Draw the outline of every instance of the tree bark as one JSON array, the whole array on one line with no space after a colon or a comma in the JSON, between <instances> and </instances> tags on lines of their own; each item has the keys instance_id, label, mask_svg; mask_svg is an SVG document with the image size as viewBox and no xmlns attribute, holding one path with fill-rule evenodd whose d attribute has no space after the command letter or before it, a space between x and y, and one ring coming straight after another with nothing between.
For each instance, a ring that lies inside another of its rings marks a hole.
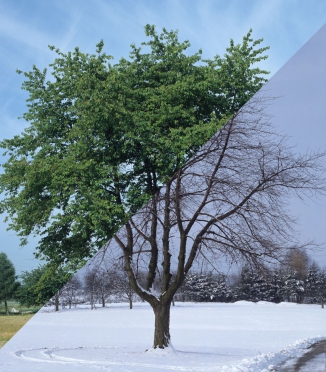
<instances>
[{"instance_id":1,"label":"tree bark","mask_svg":"<svg viewBox=\"0 0 326 372\"><path fill-rule=\"evenodd\" d=\"M59 311L59 300L58 296L55 296L55 311Z\"/></svg>"},{"instance_id":2,"label":"tree bark","mask_svg":"<svg viewBox=\"0 0 326 372\"><path fill-rule=\"evenodd\" d=\"M322 298L321 304L321 308L324 308L324 298Z\"/></svg>"},{"instance_id":3,"label":"tree bark","mask_svg":"<svg viewBox=\"0 0 326 372\"><path fill-rule=\"evenodd\" d=\"M5 309L6 315L9 315L8 306L6 298L4 302L5 304Z\"/></svg>"},{"instance_id":4,"label":"tree bark","mask_svg":"<svg viewBox=\"0 0 326 372\"><path fill-rule=\"evenodd\" d=\"M105 299L103 295L102 298L102 307L105 307Z\"/></svg>"},{"instance_id":5,"label":"tree bark","mask_svg":"<svg viewBox=\"0 0 326 372\"><path fill-rule=\"evenodd\" d=\"M152 347L164 349L170 345L170 312L171 302L165 304L160 303L157 307L153 308L155 317L154 346Z\"/></svg>"},{"instance_id":6,"label":"tree bark","mask_svg":"<svg viewBox=\"0 0 326 372\"><path fill-rule=\"evenodd\" d=\"M131 310L133 307L133 305L132 298L129 298L129 306Z\"/></svg>"}]
</instances>

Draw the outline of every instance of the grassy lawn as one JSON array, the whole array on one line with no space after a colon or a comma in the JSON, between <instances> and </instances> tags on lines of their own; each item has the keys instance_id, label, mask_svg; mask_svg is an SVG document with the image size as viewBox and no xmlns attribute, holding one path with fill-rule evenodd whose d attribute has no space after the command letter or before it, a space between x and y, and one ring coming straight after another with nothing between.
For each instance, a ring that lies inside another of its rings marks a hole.
<instances>
[{"instance_id":1,"label":"grassy lawn","mask_svg":"<svg viewBox=\"0 0 326 372\"><path fill-rule=\"evenodd\" d=\"M0 348L21 328L23 327L28 320L32 318L35 313L40 309L38 308L27 308L20 306L17 302L13 301L8 301L9 313L13 308L21 312L16 314L11 313L9 316L5 315L5 310L3 302L0 305ZM23 314L27 311L28 313Z\"/></svg>"},{"instance_id":2,"label":"grassy lawn","mask_svg":"<svg viewBox=\"0 0 326 372\"><path fill-rule=\"evenodd\" d=\"M18 314L20 315L10 315L8 316L4 315L0 315L0 348L12 337L13 337L16 332L25 325L26 322L33 317L34 314L28 314L22 315Z\"/></svg>"}]
</instances>

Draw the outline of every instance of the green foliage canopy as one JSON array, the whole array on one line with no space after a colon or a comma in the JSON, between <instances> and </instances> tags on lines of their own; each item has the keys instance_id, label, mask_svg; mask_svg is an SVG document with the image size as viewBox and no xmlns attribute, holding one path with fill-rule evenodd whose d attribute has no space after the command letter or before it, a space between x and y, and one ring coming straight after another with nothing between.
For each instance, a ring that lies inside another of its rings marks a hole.
<instances>
[{"instance_id":1,"label":"green foliage canopy","mask_svg":"<svg viewBox=\"0 0 326 372\"><path fill-rule=\"evenodd\" d=\"M65 54L51 46L58 56L50 66L52 77L48 78L47 69L42 71L34 65L32 71L24 73L25 79L22 88L29 92L27 111L22 117L30 124L23 133L0 143L8 158L4 165L4 173L0 175L0 192L6 194L0 205L0 212L7 212L10 220L10 228L17 232L24 245L29 234L41 236L36 255L58 265L69 262L77 262L90 256L107 241L132 214L137 210L195 153L220 127L231 116L267 81L264 77L268 72L252 66L268 57L264 53L269 47L258 47L262 40L252 40L251 29L239 45L232 40L223 57L217 55L213 60L203 60L201 51L191 55L186 52L190 45L189 41L179 42L177 32L164 30L161 34L157 33L154 26L146 25L145 32L150 41L142 43L140 48L132 45L129 59L122 58L116 65L111 63L112 57L103 52L103 41L97 44L96 54L84 54L78 48Z\"/></svg>"},{"instance_id":2,"label":"green foliage canopy","mask_svg":"<svg viewBox=\"0 0 326 372\"><path fill-rule=\"evenodd\" d=\"M46 264L30 271L31 272L25 271L21 274L21 285L17 292L16 296L21 305L24 305L29 307L34 306L41 306L48 302L53 295L62 288L71 277L68 268L58 267L54 270L51 264Z\"/></svg>"},{"instance_id":3,"label":"green foliage canopy","mask_svg":"<svg viewBox=\"0 0 326 372\"><path fill-rule=\"evenodd\" d=\"M19 286L19 282L16 281L15 267L4 252L0 252L0 302L4 300L5 306L5 310L8 315L8 311L7 300L13 297Z\"/></svg>"}]
</instances>

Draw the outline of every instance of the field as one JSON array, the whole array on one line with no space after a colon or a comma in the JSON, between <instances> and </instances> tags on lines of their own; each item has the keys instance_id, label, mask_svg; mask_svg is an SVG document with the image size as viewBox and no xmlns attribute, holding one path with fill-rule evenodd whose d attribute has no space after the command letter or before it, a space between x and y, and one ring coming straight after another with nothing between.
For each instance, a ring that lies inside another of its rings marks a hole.
<instances>
[{"instance_id":1,"label":"field","mask_svg":"<svg viewBox=\"0 0 326 372\"><path fill-rule=\"evenodd\" d=\"M25 325L27 321L31 319L33 316L33 314L26 314L22 315L12 315L8 316L4 315L0 315L0 348L12 337L13 337L16 332Z\"/></svg>"},{"instance_id":2,"label":"field","mask_svg":"<svg viewBox=\"0 0 326 372\"><path fill-rule=\"evenodd\" d=\"M232 304L218 303L177 303L171 310L171 333L173 347L163 350L151 350L153 334L154 318L151 308L146 303L137 303L131 311L126 304L109 304L107 308L90 309L86 306L61 310L57 314L51 308L44 308L31 319L0 351L0 370L16 372L35 371L62 372L105 371L123 372L130 371L140 372L153 371L218 371L222 372L249 371L270 371L272 365L276 366L288 359L299 355L314 342L326 337L326 310L316 305L298 305L291 303L274 304L261 302L256 304L241 301Z\"/></svg>"},{"instance_id":3,"label":"field","mask_svg":"<svg viewBox=\"0 0 326 372\"><path fill-rule=\"evenodd\" d=\"M27 321L31 319L34 314L40 309L38 308L27 308L12 300L8 300L8 307L10 314L9 316L5 315L5 310L4 303L0 303L0 348L22 327L26 324ZM14 308L17 311L20 313L13 313L10 311Z\"/></svg>"}]
</instances>

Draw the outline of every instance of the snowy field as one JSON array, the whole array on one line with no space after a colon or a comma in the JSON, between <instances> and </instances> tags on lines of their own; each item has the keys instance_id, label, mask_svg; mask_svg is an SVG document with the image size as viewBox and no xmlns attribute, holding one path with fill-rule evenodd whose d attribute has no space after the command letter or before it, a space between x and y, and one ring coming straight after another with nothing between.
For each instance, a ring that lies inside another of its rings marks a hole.
<instances>
[{"instance_id":1,"label":"snowy field","mask_svg":"<svg viewBox=\"0 0 326 372\"><path fill-rule=\"evenodd\" d=\"M86 307L60 311L56 313L46 308L37 314L0 350L0 371L22 372L31 371L63 372L88 371L170 371L220 371L227 372L272 371L273 367L292 357L300 355L311 343L326 337L326 311L315 305L298 305L290 303L272 304L263 302L256 304L242 301L233 304L213 303L177 303L171 310L171 332L173 348L162 350L151 350L153 336L154 316L150 307L144 303L137 303L131 311L126 304L111 304L106 308L100 308L92 311Z\"/></svg>"}]
</instances>

